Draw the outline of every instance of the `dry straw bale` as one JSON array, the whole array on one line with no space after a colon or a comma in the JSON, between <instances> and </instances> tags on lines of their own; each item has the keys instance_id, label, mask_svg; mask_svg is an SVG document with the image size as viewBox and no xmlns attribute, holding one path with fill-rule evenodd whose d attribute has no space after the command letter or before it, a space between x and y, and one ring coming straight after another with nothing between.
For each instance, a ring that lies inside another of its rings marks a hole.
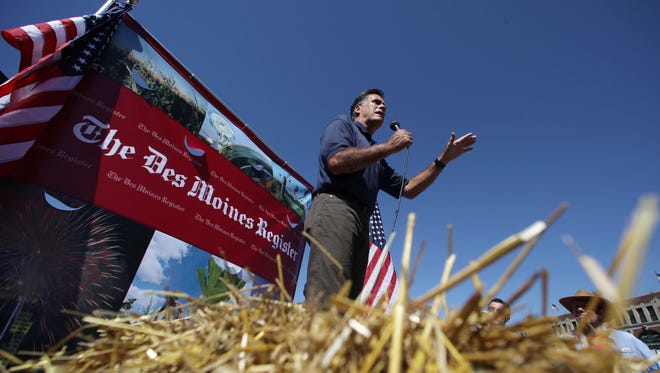
<instances>
[{"instance_id":1,"label":"dry straw bale","mask_svg":"<svg viewBox=\"0 0 660 373\"><path fill-rule=\"evenodd\" d=\"M86 326L75 335L83 340L75 352L60 350L43 354L28 361L4 354L12 363L8 371L89 372L305 372L328 371L355 372L433 372L440 371L463 372L568 372L633 371L642 369L644 364L624 360L607 342L579 346L576 338L557 335L553 328L556 318L540 315L506 326L493 325L488 322L498 315L481 311L493 292L497 291L522 261L541 234L567 207L562 205L550 218L521 233L508 237L466 268L450 276L453 253L448 260L441 284L416 300L408 299L406 286L392 309L383 301L371 308L346 298L348 287L333 298L327 307L317 308L311 305L291 303L280 287L267 288L263 297L250 297L234 288L230 290L231 301L212 303L192 298L188 304L178 306L186 317L172 319L181 312L176 309L149 316L84 316ZM610 280L618 268L628 274L635 272L627 266L637 266L657 217L657 199L646 198L639 206L648 216L627 231L636 237L626 237L614 264L604 276L608 286L621 290L614 301L621 301L632 286L629 279L622 279L624 288ZM477 272L523 244L524 249L495 287L485 294L479 286L462 307L448 308L443 295L455 285L471 278L478 284ZM541 280L545 289L547 277L542 269L509 300L513 302L535 282ZM399 278L403 285L407 285L409 257L405 257ZM415 219L410 216L406 244L410 242ZM632 265L624 258L634 258Z\"/></svg>"}]
</instances>

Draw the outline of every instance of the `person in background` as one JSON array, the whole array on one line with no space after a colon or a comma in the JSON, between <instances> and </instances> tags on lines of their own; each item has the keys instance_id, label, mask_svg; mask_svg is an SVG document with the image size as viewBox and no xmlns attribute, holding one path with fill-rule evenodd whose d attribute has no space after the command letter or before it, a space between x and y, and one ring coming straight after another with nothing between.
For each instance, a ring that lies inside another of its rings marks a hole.
<instances>
[{"instance_id":1,"label":"person in background","mask_svg":"<svg viewBox=\"0 0 660 373\"><path fill-rule=\"evenodd\" d=\"M413 199L432 184L446 166L464 153L471 151L476 141L476 135L469 133L457 139L453 131L443 150L418 174L407 180L388 165L384 159L413 145L413 135L405 129L397 129L385 143L377 143L371 138L384 122L387 107L384 100L384 92L379 89L368 89L356 97L350 107L350 119L345 116L338 116L325 127L320 140L319 173L312 204L304 224L305 231L328 252L321 251L315 242L310 241L311 250L308 263L307 280L304 290L306 300L322 304L331 296L339 291L346 281L351 281L350 299L355 299L361 292L368 262L369 246L369 217L376 204L378 191L383 190L395 198L400 196Z\"/></svg>"},{"instance_id":2,"label":"person in background","mask_svg":"<svg viewBox=\"0 0 660 373\"><path fill-rule=\"evenodd\" d=\"M510 305L501 299L499 298L493 298L489 303L488 308L488 312L497 312L500 314L491 322L498 325L505 326L510 319L511 310L510 309Z\"/></svg>"},{"instance_id":3,"label":"person in background","mask_svg":"<svg viewBox=\"0 0 660 373\"><path fill-rule=\"evenodd\" d=\"M605 332L615 348L621 353L624 358L639 358L648 359L656 356L648 347L648 346L632 334L619 330L613 329L609 329L606 324L614 318L615 314L613 306L611 302L595 293L590 292L583 290L578 290L575 295L562 298L558 301L580 322L586 322L585 336L590 341ZM646 371L654 371L660 369L660 366L656 363L649 367ZM594 306L590 308L592 300Z\"/></svg>"}]
</instances>

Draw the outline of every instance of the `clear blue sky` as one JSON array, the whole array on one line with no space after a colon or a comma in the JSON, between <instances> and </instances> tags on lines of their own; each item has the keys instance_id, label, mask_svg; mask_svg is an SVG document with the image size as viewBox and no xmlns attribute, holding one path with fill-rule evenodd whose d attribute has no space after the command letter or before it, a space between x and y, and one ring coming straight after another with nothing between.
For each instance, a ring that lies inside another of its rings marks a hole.
<instances>
[{"instance_id":1,"label":"clear blue sky","mask_svg":"<svg viewBox=\"0 0 660 373\"><path fill-rule=\"evenodd\" d=\"M415 256L423 240L427 245L410 294L416 298L437 284L446 258L447 226L452 224L456 271L511 234L548 215L564 201L571 206L549 230L499 295L506 299L535 272L545 267L549 272L549 302L557 304L559 298L593 286L559 236L569 233L585 252L607 267L614 256L629 218L641 194L660 192L660 4L653 0L627 1L344 1L201 1L141 0L131 14L277 152L311 183L316 181L318 141L322 127L336 114L346 114L353 98L366 87L384 88L388 105L387 122L396 119L415 136L409 155L409 177L430 163L442 149L452 130L460 135L470 131L479 135L475 150L449 165L434 185L416 199L402 201L392 253L395 261L400 263L408 213L417 214L413 247ZM0 29L96 12L103 3L86 0L50 1L5 1L0 7ZM660 290L654 271L660 271L660 239L654 235L635 293ZM3 41L0 47L0 69L8 75L17 70L19 55ZM541 289L537 284L520 302L520 315L540 312ZM480 274L488 289L514 257L515 253ZM396 201L382 192L379 199L387 232L392 224ZM449 303L460 307L473 290L469 281L448 293ZM387 158L391 164L403 172L405 152ZM295 300L301 300L306 268L304 263ZM374 137L384 142L391 133L386 124Z\"/></svg>"}]
</instances>

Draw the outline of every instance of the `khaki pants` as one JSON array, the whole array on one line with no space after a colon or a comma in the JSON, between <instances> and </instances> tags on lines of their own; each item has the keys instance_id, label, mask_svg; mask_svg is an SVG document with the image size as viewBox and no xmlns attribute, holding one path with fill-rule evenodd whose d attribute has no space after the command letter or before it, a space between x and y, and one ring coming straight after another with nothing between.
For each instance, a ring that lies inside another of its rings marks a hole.
<instances>
[{"instance_id":1,"label":"khaki pants","mask_svg":"<svg viewBox=\"0 0 660 373\"><path fill-rule=\"evenodd\" d=\"M352 285L349 297L354 300L360 293L362 289L369 255L369 218L365 213L363 207L354 202L347 201L333 194L320 193L315 197L309 212L305 220L305 231L321 244L341 265L341 269L334 263L320 250L310 243L311 247L307 271L307 281L304 292L307 301L325 303L329 297L337 293L346 281L351 280Z\"/></svg>"}]
</instances>

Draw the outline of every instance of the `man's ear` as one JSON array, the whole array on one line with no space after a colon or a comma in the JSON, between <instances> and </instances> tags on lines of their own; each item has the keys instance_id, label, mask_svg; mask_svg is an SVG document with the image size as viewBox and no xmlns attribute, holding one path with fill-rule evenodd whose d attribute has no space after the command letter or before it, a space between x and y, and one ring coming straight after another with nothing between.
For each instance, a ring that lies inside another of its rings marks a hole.
<instances>
[{"instance_id":1,"label":"man's ear","mask_svg":"<svg viewBox=\"0 0 660 373\"><path fill-rule=\"evenodd\" d=\"M354 111L352 114L352 115L354 118L358 116L359 116L360 111L361 107L362 104L360 103L355 106Z\"/></svg>"}]
</instances>

